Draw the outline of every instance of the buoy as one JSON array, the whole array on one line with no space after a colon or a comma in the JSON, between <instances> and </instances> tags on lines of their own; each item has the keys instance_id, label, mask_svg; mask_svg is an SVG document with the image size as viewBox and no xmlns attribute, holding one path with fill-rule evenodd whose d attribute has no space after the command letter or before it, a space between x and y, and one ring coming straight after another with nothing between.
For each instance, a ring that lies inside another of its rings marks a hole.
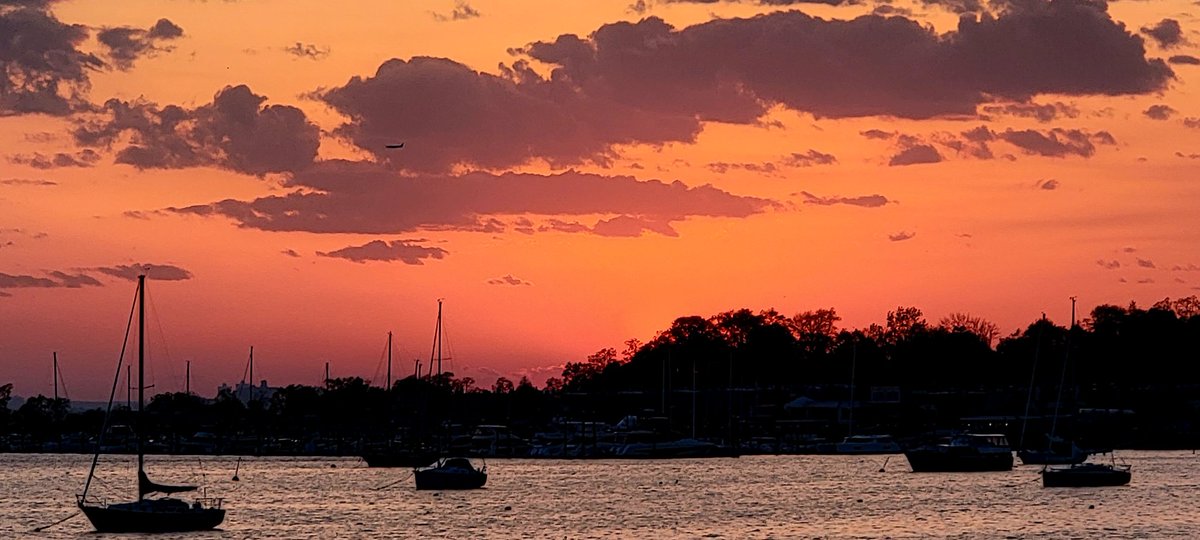
<instances>
[{"instance_id":1,"label":"buoy","mask_svg":"<svg viewBox=\"0 0 1200 540\"><path fill-rule=\"evenodd\" d=\"M1088 509L1093 509L1095 508L1094 504L1090 504L1088 507Z\"/></svg>"},{"instance_id":2,"label":"buoy","mask_svg":"<svg viewBox=\"0 0 1200 540\"><path fill-rule=\"evenodd\" d=\"M511 506L505 506L504 509L505 511L509 511L511 510Z\"/></svg>"}]
</instances>

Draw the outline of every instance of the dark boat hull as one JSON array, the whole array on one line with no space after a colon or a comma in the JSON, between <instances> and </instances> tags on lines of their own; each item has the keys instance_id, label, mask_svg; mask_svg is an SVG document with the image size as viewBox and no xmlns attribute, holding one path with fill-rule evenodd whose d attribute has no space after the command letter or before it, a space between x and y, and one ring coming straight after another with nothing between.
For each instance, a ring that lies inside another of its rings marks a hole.
<instances>
[{"instance_id":1,"label":"dark boat hull","mask_svg":"<svg viewBox=\"0 0 1200 540\"><path fill-rule=\"evenodd\" d=\"M1013 458L1010 452L985 453L969 452L944 452L916 449L907 451L905 455L913 472L975 472L1008 471L1013 468Z\"/></svg>"},{"instance_id":2,"label":"dark boat hull","mask_svg":"<svg viewBox=\"0 0 1200 540\"><path fill-rule=\"evenodd\" d=\"M479 489L485 485L487 478L487 473L476 471L467 473L459 472L447 472L436 469L416 470L414 474L417 490L458 490Z\"/></svg>"},{"instance_id":3,"label":"dark boat hull","mask_svg":"<svg viewBox=\"0 0 1200 540\"><path fill-rule=\"evenodd\" d=\"M1073 468L1063 469L1048 469L1042 472L1043 487L1103 487L1120 486L1128 484L1132 478L1129 470L1117 469L1109 467L1091 468L1077 471Z\"/></svg>"},{"instance_id":4,"label":"dark boat hull","mask_svg":"<svg viewBox=\"0 0 1200 540\"><path fill-rule=\"evenodd\" d=\"M103 533L156 533L201 531L214 529L223 522L226 512L222 509L205 508L201 509L191 509L175 512L142 511L133 509L82 505L81 509L97 531Z\"/></svg>"}]
</instances>

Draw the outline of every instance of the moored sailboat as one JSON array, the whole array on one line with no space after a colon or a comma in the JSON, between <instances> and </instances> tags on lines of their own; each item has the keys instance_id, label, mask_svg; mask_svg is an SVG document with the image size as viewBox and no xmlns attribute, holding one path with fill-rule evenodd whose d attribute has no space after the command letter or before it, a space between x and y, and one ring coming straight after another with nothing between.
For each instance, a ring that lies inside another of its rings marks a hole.
<instances>
[{"instance_id":1,"label":"moored sailboat","mask_svg":"<svg viewBox=\"0 0 1200 540\"><path fill-rule=\"evenodd\" d=\"M143 430L139 429L136 434L138 493L137 501L111 504L105 500L89 499L88 495L100 455L101 441L97 441L97 448L82 494L77 495L77 504L98 532L127 532L144 533L200 531L213 529L223 522L225 515L221 498L200 497L189 503L173 497L149 498L154 493L166 495L197 490L197 486L159 484L152 481L146 474L143 444ZM144 407L145 321L145 276L141 274L138 278L137 299L138 325L138 405L137 414L140 420ZM108 410L112 408L112 395L110 395ZM107 428L109 414L104 421ZM115 396L116 381L112 389Z\"/></svg>"}]
</instances>

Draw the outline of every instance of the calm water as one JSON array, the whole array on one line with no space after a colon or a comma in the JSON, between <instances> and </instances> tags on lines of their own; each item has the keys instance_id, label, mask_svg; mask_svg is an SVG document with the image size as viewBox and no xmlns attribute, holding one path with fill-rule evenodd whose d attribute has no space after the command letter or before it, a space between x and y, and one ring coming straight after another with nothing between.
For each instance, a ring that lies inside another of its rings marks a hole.
<instances>
[{"instance_id":1,"label":"calm water","mask_svg":"<svg viewBox=\"0 0 1200 540\"><path fill-rule=\"evenodd\" d=\"M564 461L490 460L487 489L470 492L416 492L406 469L369 469L358 459L248 458L241 463L240 482L231 481L236 458L148 457L153 478L166 483L206 478L212 495L225 496L228 515L221 531L154 536L158 538L512 538L1127 538L1200 537L1200 456L1187 452L1121 452L1123 459L1133 465L1133 483L1121 488L1042 489L1036 467L1020 467L1006 473L912 474L902 456L892 456L883 473L884 456L768 456L707 460L645 461ZM86 475L89 456L0 454L0 538L100 538L81 515L39 534L30 531L74 513L74 498ZM107 460L99 495L133 487L131 468Z\"/></svg>"}]
</instances>

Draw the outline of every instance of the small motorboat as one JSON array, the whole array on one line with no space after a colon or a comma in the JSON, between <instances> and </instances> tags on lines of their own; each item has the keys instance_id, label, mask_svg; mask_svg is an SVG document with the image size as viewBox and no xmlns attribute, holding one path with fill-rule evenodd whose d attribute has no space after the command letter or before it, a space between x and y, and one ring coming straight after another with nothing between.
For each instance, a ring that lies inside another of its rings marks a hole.
<instances>
[{"instance_id":1,"label":"small motorboat","mask_svg":"<svg viewBox=\"0 0 1200 540\"><path fill-rule=\"evenodd\" d=\"M1064 467L1048 467L1042 471L1043 487L1095 487L1118 486L1129 484L1131 478L1130 465L1123 465L1091 463L1083 463Z\"/></svg>"}]
</instances>

